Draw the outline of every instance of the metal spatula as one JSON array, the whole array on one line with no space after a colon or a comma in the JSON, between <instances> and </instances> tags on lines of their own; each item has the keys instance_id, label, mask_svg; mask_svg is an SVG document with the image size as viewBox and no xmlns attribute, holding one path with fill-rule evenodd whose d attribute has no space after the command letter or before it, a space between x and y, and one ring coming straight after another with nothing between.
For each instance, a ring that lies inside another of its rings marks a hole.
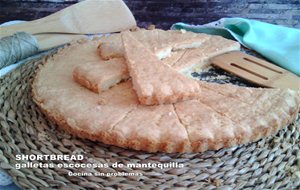
<instances>
[{"instance_id":1,"label":"metal spatula","mask_svg":"<svg viewBox=\"0 0 300 190\"><path fill-rule=\"evenodd\" d=\"M288 88L296 90L300 90L300 78L294 74L282 68L263 60L238 51L235 51L227 53L215 57L211 59L211 63L216 66L221 68L242 78L252 82L265 87L284 88L284 89Z\"/></svg>"}]
</instances>

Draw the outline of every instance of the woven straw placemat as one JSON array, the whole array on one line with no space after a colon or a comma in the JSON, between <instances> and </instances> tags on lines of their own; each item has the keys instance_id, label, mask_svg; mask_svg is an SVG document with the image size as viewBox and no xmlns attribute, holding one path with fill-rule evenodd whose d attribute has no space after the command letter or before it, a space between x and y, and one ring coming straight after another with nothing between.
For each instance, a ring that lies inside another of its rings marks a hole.
<instances>
[{"instance_id":1,"label":"woven straw placemat","mask_svg":"<svg viewBox=\"0 0 300 190\"><path fill-rule=\"evenodd\" d=\"M300 189L300 144L299 140L300 128L300 119L296 120L293 124L283 129L275 136L269 137L254 143L217 151L208 151L204 153L182 154L148 153L129 150L77 138L61 130L44 116L32 100L31 93L31 83L38 65L42 63L42 57L30 61L4 77L0 79L0 156L1 168L11 175L16 184L24 189L259 189ZM15 155L45 154L84 155L85 159L81 161L41 161L45 163L109 163L148 163L173 163L184 164L183 168L117 168L99 168L95 169L75 168L26 168L16 169L15 163L26 163L26 161L17 161ZM213 82L229 82L241 85L249 85L217 69L211 68L199 74L195 73L194 76ZM124 176L120 175L111 177L107 176L70 176L68 172L94 172L113 173L123 172L143 174L139 176Z\"/></svg>"}]
</instances>

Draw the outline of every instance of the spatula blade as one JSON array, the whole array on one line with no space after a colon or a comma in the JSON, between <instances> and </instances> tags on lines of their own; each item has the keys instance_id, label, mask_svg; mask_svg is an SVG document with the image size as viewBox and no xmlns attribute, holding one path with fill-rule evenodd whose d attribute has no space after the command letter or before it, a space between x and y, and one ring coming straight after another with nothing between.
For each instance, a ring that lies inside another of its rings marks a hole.
<instances>
[{"instance_id":1,"label":"spatula blade","mask_svg":"<svg viewBox=\"0 0 300 190\"><path fill-rule=\"evenodd\" d=\"M266 87L280 88L284 88L284 89L288 88L296 90L300 90L300 78L294 74L284 69L266 61L250 55L237 51L232 51L234 52L229 52L215 57L211 59L211 63L216 66L221 68L242 78L252 82L259 85Z\"/></svg>"}]
</instances>

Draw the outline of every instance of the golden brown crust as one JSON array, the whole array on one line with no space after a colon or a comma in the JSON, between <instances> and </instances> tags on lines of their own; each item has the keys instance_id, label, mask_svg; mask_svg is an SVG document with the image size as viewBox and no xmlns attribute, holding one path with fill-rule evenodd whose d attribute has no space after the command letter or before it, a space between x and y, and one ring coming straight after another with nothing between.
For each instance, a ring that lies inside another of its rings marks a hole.
<instances>
[{"instance_id":1,"label":"golden brown crust","mask_svg":"<svg viewBox=\"0 0 300 190\"><path fill-rule=\"evenodd\" d=\"M36 96L33 90L33 99L35 103L39 106L42 111L51 121L55 123L66 131L72 134L81 138L88 139L94 141L98 141L102 142L106 144L117 146L125 148L131 148L137 150L141 150L149 152L161 152L172 153L176 152L180 153L187 152L191 152L190 143L187 141L178 142L171 147L170 148L170 143L166 142L162 142L154 144L146 139L145 140L141 139L127 139L125 138L117 132L109 132L103 131L96 134L91 133L87 130L78 130L75 128L70 126L63 117L56 115L52 112L50 112L42 107L42 103L35 99Z\"/></svg>"},{"instance_id":2,"label":"golden brown crust","mask_svg":"<svg viewBox=\"0 0 300 190\"><path fill-rule=\"evenodd\" d=\"M238 135L234 138L226 138L215 140L216 141L199 140L191 144L185 141L183 142L179 142L171 147L170 147L168 142L160 142L159 144L150 146L148 141L136 141L136 139L126 139L122 136L116 133L101 132L97 134L92 134L85 130L77 130L69 125L62 117L56 116L42 107L42 103L34 99L35 103L40 107L44 114L48 116L52 121L61 127L68 132L72 134L81 138L88 139L94 141L99 141L108 144L125 148L129 148L137 150L141 150L149 152L183 153L192 152L203 152L209 150L217 150L221 148L228 148L237 145L255 141L259 140L264 137L269 135L276 134L281 127L279 126L285 126L292 122L295 118L298 112L294 112L291 110L289 119L283 119L282 123L276 125L271 122L271 127L259 132L253 133L253 136L251 136L251 141L248 141L245 139L243 134ZM267 129L271 130L266 136ZM33 92L33 97L36 97Z\"/></svg>"},{"instance_id":3,"label":"golden brown crust","mask_svg":"<svg viewBox=\"0 0 300 190\"><path fill-rule=\"evenodd\" d=\"M52 120L67 131L80 137L126 148L151 152L200 152L208 150L214 150L239 144L251 142L275 133L293 121L298 113L300 102L299 93L289 90L262 89L238 87L230 85L220 85L200 84L205 91L198 100L185 101L171 105L147 107L138 105L137 98L133 93L130 81L116 86L99 95L93 93L79 86L71 80L73 70L78 64L76 54L83 51L87 57L80 57L90 61L97 61L97 54L94 50L99 42L91 41L78 45L74 44L61 50L52 58L45 60L43 66L38 69L32 85L32 91L33 99L45 114ZM254 102L250 99L251 95L256 97ZM84 99L81 106L78 102ZM225 132L221 127L227 127ZM99 104L99 100L106 103Z\"/></svg>"}]
</instances>

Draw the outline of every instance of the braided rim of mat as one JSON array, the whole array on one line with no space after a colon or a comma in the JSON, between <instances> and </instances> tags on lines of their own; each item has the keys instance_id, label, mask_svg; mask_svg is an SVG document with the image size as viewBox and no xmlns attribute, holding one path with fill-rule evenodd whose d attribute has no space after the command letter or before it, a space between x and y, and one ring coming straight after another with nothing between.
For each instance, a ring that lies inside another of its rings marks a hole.
<instances>
[{"instance_id":1,"label":"braided rim of mat","mask_svg":"<svg viewBox=\"0 0 300 190\"><path fill-rule=\"evenodd\" d=\"M30 61L4 77L0 79L0 105L1 109L0 116L0 158L1 168L11 175L16 184L25 189L136 189L267 189L295 189L300 186L300 144L299 140L300 132L300 121L299 116L293 124L281 130L274 136L263 139L254 143L216 151L209 151L202 153L174 154L156 153L148 153L129 150L81 139L62 131L45 116L32 101L31 92L31 84L37 68L43 61L41 57ZM85 159L81 161L41 161L45 163L112 163L117 162L125 164L130 163L166 163L175 162L184 164L183 168L114 168L80 169L72 168L26 168L16 169L14 164L26 161L16 161L15 154L53 154L84 155ZM130 172L144 174L140 176L122 176L112 177L80 176L69 176L68 172L94 172L96 171L106 173ZM212 72L208 71L194 75L214 81L213 76L220 78L220 71L216 70ZM221 73L226 78L227 74Z\"/></svg>"}]
</instances>

